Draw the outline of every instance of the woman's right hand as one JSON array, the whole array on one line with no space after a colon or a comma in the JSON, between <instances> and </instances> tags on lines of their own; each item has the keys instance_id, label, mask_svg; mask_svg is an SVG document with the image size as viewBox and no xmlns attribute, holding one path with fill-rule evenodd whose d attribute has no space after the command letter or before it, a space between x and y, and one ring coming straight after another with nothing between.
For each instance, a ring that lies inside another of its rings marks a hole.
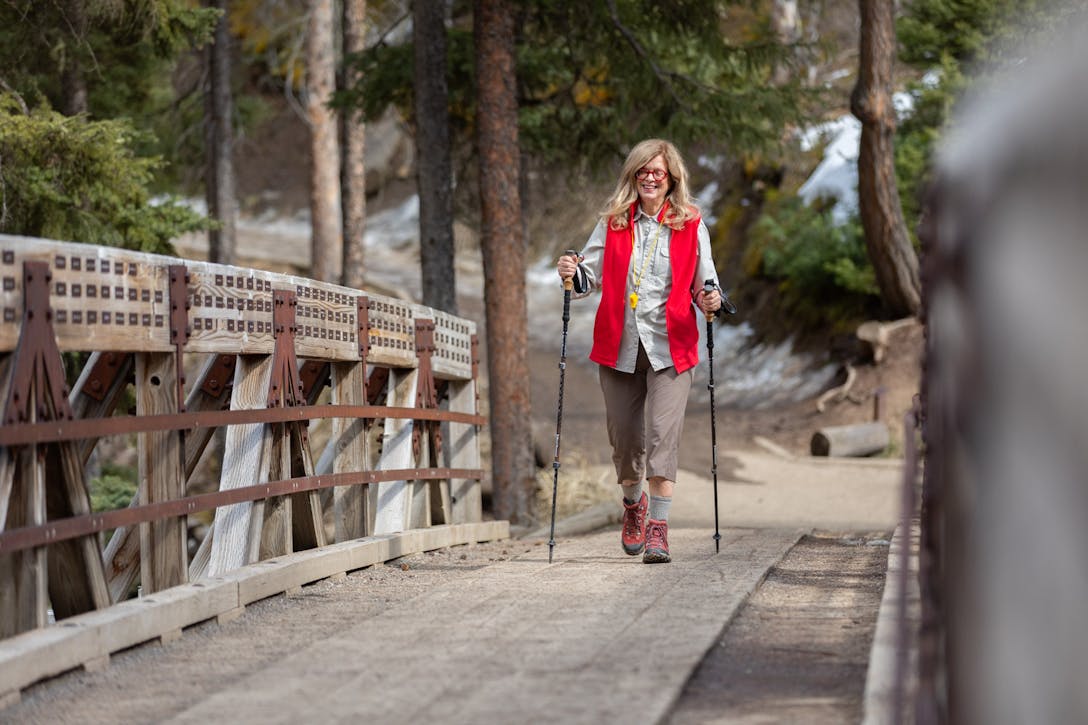
<instances>
[{"instance_id":1,"label":"woman's right hand","mask_svg":"<svg viewBox=\"0 0 1088 725\"><path fill-rule=\"evenodd\" d=\"M560 257L556 266L559 277L563 280L571 279L576 273L578 262L578 256L567 254Z\"/></svg>"}]
</instances>

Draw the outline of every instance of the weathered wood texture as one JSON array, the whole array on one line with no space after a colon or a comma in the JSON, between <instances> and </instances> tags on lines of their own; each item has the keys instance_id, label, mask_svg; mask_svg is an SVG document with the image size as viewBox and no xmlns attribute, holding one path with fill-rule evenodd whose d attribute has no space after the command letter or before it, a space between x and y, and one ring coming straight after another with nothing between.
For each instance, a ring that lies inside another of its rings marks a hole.
<instances>
[{"instance_id":1,"label":"weathered wood texture","mask_svg":"<svg viewBox=\"0 0 1088 725\"><path fill-rule=\"evenodd\" d=\"M374 534L389 534L409 528L407 524L411 500L408 481L394 481L377 484L378 507ZM380 470L408 468L412 466L412 441L413 421L404 419L385 419L381 458L378 466ZM399 407L415 407L417 388L417 371L413 370L393 371L390 376L387 405Z\"/></svg>"},{"instance_id":2,"label":"weathered wood texture","mask_svg":"<svg viewBox=\"0 0 1088 725\"><path fill-rule=\"evenodd\" d=\"M22 262L29 260L48 262L53 277L50 300L58 349L65 351L171 352L167 266L184 261L189 277L187 293L189 334L184 351L230 354L270 354L275 346L271 318L273 289L294 291L298 302L295 352L298 357L338 361L359 360L358 290L295 276L147 254L128 250L5 235L0 235L0 351L12 351L18 342L23 304ZM414 317L422 307L370 293L368 364L415 368ZM436 324L435 376L442 379L465 380L472 376L467 339L477 331L473 322L428 309Z\"/></svg>"},{"instance_id":3,"label":"weathered wood texture","mask_svg":"<svg viewBox=\"0 0 1088 725\"><path fill-rule=\"evenodd\" d=\"M297 405L269 387L274 379L304 388L306 403L314 404L328 380L333 404L436 405L476 413L475 324L439 311L308 279L116 249L0 235L0 402L8 399L15 350L32 349L23 337L24 306L49 305L52 345L45 346L49 380L21 377L21 400L33 399L38 386L45 386L48 401L60 402L60 352L77 351L92 353L65 403L77 419L109 418L134 382L137 416ZM221 507L190 562L184 515L117 529L103 553L97 536L89 535L0 556L0 637L44 626L49 607L62 619L129 598L139 580L145 593L176 589L189 580L220 575L259 559L327 546L321 492L311 491ZM414 421L404 419L368 420L334 419L333 435L323 461L315 467L305 422L230 425L225 431L220 490L321 473L417 467L479 468L477 426L445 423L423 425L413 450ZM91 513L85 469L99 439L0 448L0 532ZM432 525L481 521L479 481L405 481L342 488L325 495L338 541ZM189 479L214 436L214 428L140 433L136 435L139 486L130 506L167 502L186 495ZM292 346L277 348L273 295L281 290L295 296ZM416 319L434 320L434 347L422 368L416 350ZM46 263L48 292L24 293L24 262ZM40 414L31 406L28 422L68 416L60 404ZM448 380L449 404L437 401L435 380ZM179 273L184 270L184 295L178 295ZM200 370L186 382L183 367Z\"/></svg>"},{"instance_id":4,"label":"weathered wood texture","mask_svg":"<svg viewBox=\"0 0 1088 725\"><path fill-rule=\"evenodd\" d=\"M187 579L187 530L185 518L180 517L140 524L141 577L144 593L150 593L185 583ZM183 469L183 437L180 431L148 432L137 437L139 489L141 501L152 503L180 498L185 494L185 481ZM151 415L178 412L177 387L177 369L174 355L166 353L140 353L136 358L137 415Z\"/></svg>"},{"instance_id":5,"label":"weathered wood texture","mask_svg":"<svg viewBox=\"0 0 1088 725\"><path fill-rule=\"evenodd\" d=\"M890 436L888 426L880 421L867 423L839 426L831 426L820 429L814 433L810 443L810 453L815 456L827 456L844 457L873 455L886 449L890 441Z\"/></svg>"},{"instance_id":6,"label":"weathered wood texture","mask_svg":"<svg viewBox=\"0 0 1088 725\"><path fill-rule=\"evenodd\" d=\"M468 424L450 423L449 433L445 438L445 444L449 447L448 458L450 467L478 468L480 463L480 454L476 427ZM482 488L480 480L456 479L451 482L452 517L455 522L472 522L482 520ZM450 394L449 407L452 412L476 413L478 405L476 383L472 380L450 384Z\"/></svg>"},{"instance_id":7,"label":"weathered wood texture","mask_svg":"<svg viewBox=\"0 0 1088 725\"><path fill-rule=\"evenodd\" d=\"M263 513L263 502L235 504L217 509L214 525L214 536L207 575L212 576L234 569L257 560ZM228 427L225 440L220 491L251 485L267 480L271 459L270 428L262 424L247 424ZM272 362L271 358L244 355L239 358L236 369L231 406L233 410L258 408L266 405ZM253 516L254 508L260 509L260 516Z\"/></svg>"},{"instance_id":8,"label":"weathered wood texture","mask_svg":"<svg viewBox=\"0 0 1088 725\"><path fill-rule=\"evenodd\" d=\"M0 642L0 700L34 683L90 662L104 661L110 654L217 617L222 623L240 615L247 604L315 581L418 552L509 537L509 525L502 520L447 526L333 545L323 549L292 554L258 568L247 568L197 583L179 586L150 598L133 599L103 611L85 613L70 620L71 626L42 628Z\"/></svg>"},{"instance_id":9,"label":"weathered wood texture","mask_svg":"<svg viewBox=\"0 0 1088 725\"><path fill-rule=\"evenodd\" d=\"M367 469L368 465L368 442L369 424L364 419L333 419L329 447L333 450L332 473ZM336 541L344 541L365 536L367 532L367 509L366 490L358 486L337 487L334 491L334 526ZM364 363L340 363L332 365L331 388L331 402L335 404L366 405L366 367Z\"/></svg>"}]
</instances>

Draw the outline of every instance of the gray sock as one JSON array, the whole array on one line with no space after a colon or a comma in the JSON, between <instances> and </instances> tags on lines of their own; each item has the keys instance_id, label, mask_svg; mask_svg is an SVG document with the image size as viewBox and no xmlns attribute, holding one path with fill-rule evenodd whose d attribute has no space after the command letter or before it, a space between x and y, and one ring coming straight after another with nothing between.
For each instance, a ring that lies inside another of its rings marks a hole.
<instances>
[{"instance_id":1,"label":"gray sock","mask_svg":"<svg viewBox=\"0 0 1088 725\"><path fill-rule=\"evenodd\" d=\"M640 500L642 492L642 482L640 479L639 481L629 485L620 484L623 490L623 501L629 505L636 503Z\"/></svg>"},{"instance_id":2,"label":"gray sock","mask_svg":"<svg viewBox=\"0 0 1088 725\"><path fill-rule=\"evenodd\" d=\"M649 501L649 511L648 518L657 521L667 521L670 506L671 506L672 497L668 497L650 496Z\"/></svg>"}]
</instances>

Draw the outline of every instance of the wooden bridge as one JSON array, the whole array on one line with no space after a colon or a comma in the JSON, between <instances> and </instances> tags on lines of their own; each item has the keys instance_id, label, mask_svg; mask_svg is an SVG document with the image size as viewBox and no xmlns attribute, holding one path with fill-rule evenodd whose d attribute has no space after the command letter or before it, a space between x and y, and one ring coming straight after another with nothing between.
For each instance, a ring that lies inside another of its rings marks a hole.
<instances>
[{"instance_id":1,"label":"wooden bridge","mask_svg":"<svg viewBox=\"0 0 1088 725\"><path fill-rule=\"evenodd\" d=\"M82 665L92 669L117 651L148 640L175 638L185 626L209 619L231 619L252 601L405 554L509 536L506 522L482 521L478 393L476 323L404 301L293 276L72 243L0 235L0 413L0 686L0 700L43 678ZM137 452L138 490L127 509L92 511L85 468L100 438L132 435ZM193 472L221 427L222 459L217 491L193 491ZM189 516L211 511L215 517L192 557L187 546ZM329 418L327 441L315 457L313 423ZM64 361L84 361L76 383L68 389Z\"/></svg>"}]
</instances>

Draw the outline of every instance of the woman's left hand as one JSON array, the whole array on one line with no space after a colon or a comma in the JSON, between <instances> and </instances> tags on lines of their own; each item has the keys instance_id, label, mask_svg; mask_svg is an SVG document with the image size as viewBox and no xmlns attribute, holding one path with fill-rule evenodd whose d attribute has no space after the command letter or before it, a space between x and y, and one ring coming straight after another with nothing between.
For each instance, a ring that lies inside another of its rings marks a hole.
<instances>
[{"instance_id":1,"label":"woman's left hand","mask_svg":"<svg viewBox=\"0 0 1088 725\"><path fill-rule=\"evenodd\" d=\"M706 314L710 314L715 312L721 307L721 298L720 293L716 290L707 293L703 290L699 290L696 294L695 301L698 307Z\"/></svg>"}]
</instances>

